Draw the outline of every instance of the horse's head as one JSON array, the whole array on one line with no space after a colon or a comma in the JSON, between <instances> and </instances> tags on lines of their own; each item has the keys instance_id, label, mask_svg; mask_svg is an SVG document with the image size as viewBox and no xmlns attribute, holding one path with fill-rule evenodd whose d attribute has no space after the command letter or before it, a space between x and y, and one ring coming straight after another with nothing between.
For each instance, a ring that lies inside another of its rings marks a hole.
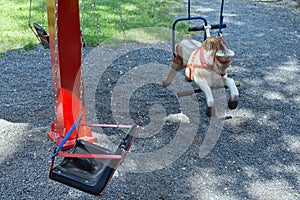
<instances>
[{"instance_id":1,"label":"horse's head","mask_svg":"<svg viewBox=\"0 0 300 200\"><path fill-rule=\"evenodd\" d=\"M227 70L226 69L230 64L235 53L231 50L229 48L226 42L220 37L209 37L202 43L202 47L207 51L211 53L211 55L214 59L215 60L218 67L220 67L225 68L221 71Z\"/></svg>"},{"instance_id":2,"label":"horse's head","mask_svg":"<svg viewBox=\"0 0 300 200\"><path fill-rule=\"evenodd\" d=\"M210 37L206 39L202 44L202 48L206 51L207 51L211 52L211 56L215 57L213 56L215 56L217 51L219 47L217 46L219 46L218 43L218 39L215 37Z\"/></svg>"},{"instance_id":3,"label":"horse's head","mask_svg":"<svg viewBox=\"0 0 300 200\"><path fill-rule=\"evenodd\" d=\"M222 64L226 64L231 62L231 58L234 56L234 52L231 50L229 48L226 42L220 37L209 37L202 43L202 47L207 51L211 52L211 56L221 63Z\"/></svg>"}]
</instances>

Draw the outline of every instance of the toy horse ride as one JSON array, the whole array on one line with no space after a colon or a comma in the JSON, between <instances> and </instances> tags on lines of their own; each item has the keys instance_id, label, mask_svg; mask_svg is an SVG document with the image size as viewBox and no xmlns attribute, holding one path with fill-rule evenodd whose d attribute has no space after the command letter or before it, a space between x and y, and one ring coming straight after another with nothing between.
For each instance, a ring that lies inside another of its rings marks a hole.
<instances>
[{"instance_id":1,"label":"toy horse ride","mask_svg":"<svg viewBox=\"0 0 300 200\"><path fill-rule=\"evenodd\" d=\"M239 93L237 89L235 81L227 76L227 68L230 66L234 52L230 50L227 44L222 37L222 28L226 28L226 24L223 24L223 10L224 0L222 2L220 16L220 23L215 25L209 25L206 19L201 16L190 16L190 0L188 0L188 18L179 18L173 23L172 36L173 60L167 76L163 83L165 87L170 85L176 75L176 72L183 69L185 70L185 75L189 80L193 80L198 87L203 91L206 97L207 110L206 114L210 117L215 115L214 105L214 101L211 89L214 88L227 87L230 91L230 98L228 102L228 107L231 109L235 109L238 104ZM205 24L202 26L189 28L189 31L204 31L204 39L203 43L192 39L183 39L175 45L175 32L176 24L181 21L190 21L192 20L202 20ZM219 28L218 37L210 37L210 30Z\"/></svg>"},{"instance_id":2,"label":"toy horse ride","mask_svg":"<svg viewBox=\"0 0 300 200\"><path fill-rule=\"evenodd\" d=\"M176 44L176 56L173 58L172 63L167 76L163 83L164 86L169 86L173 80L178 70L185 69L185 75L188 79L193 80L198 87L203 91L206 97L207 111L206 113L209 117L214 115L214 101L211 89L211 87L220 87L225 86L229 88L230 92L230 98L227 106L231 109L235 109L238 104L238 98L239 94L237 88L233 79L227 76L227 68L230 66L234 52L228 48L228 46L224 40L220 37L208 37L202 44L198 41L189 39L184 39ZM218 81L221 79L223 81Z\"/></svg>"}]
</instances>

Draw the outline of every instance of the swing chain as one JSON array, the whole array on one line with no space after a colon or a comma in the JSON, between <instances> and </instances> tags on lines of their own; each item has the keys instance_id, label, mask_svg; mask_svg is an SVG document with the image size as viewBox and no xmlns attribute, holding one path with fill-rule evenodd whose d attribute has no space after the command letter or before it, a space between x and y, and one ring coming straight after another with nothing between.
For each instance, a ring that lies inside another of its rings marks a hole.
<instances>
[{"instance_id":1,"label":"swing chain","mask_svg":"<svg viewBox=\"0 0 300 200\"><path fill-rule=\"evenodd\" d=\"M82 4L81 2L82 6L81 15L81 26L82 32L84 29L84 12L85 6L84 8L85 4L84 0L82 0Z\"/></svg>"},{"instance_id":2,"label":"swing chain","mask_svg":"<svg viewBox=\"0 0 300 200\"><path fill-rule=\"evenodd\" d=\"M80 29L81 36L80 34L81 38L81 42L83 47L85 47L84 34L84 29L85 29L84 25L85 27L84 20L85 22L84 18L84 14L85 4L84 0L82 0L82 4L81 17L81 31Z\"/></svg>"},{"instance_id":3,"label":"swing chain","mask_svg":"<svg viewBox=\"0 0 300 200\"><path fill-rule=\"evenodd\" d=\"M42 8L42 19L41 24L44 28L45 24L45 3L44 1L40 3L40 5ZM31 25L32 11L32 0L30 0L29 10L28 25Z\"/></svg>"},{"instance_id":4,"label":"swing chain","mask_svg":"<svg viewBox=\"0 0 300 200\"><path fill-rule=\"evenodd\" d=\"M100 25L98 17L98 12L97 14L95 0L92 0L92 6L94 14L94 18L96 23L97 33L98 38L99 42L100 45L101 42L101 36ZM122 12L121 4L120 0L118 0L117 3L118 7L118 11L120 19L121 27L123 36L123 40L125 40L126 35L125 34L125 29L123 17Z\"/></svg>"},{"instance_id":5,"label":"swing chain","mask_svg":"<svg viewBox=\"0 0 300 200\"><path fill-rule=\"evenodd\" d=\"M83 71L83 51L84 43L83 39L84 23L84 14L85 4L84 0L82 0L82 5L81 22L81 31L82 29L81 36L81 58L80 75L80 93L79 98L80 100L79 115L82 115L83 111L83 104L84 98L83 94L84 88Z\"/></svg>"},{"instance_id":6,"label":"swing chain","mask_svg":"<svg viewBox=\"0 0 300 200\"><path fill-rule=\"evenodd\" d=\"M101 37L100 26L98 16L96 9L95 0L92 0L92 6L94 14L94 18L96 23L97 33L98 39L99 41L99 45L101 42Z\"/></svg>"},{"instance_id":7,"label":"swing chain","mask_svg":"<svg viewBox=\"0 0 300 200\"><path fill-rule=\"evenodd\" d=\"M32 0L30 0L29 13L28 21L28 25L31 25L31 16L32 4Z\"/></svg>"},{"instance_id":8,"label":"swing chain","mask_svg":"<svg viewBox=\"0 0 300 200\"><path fill-rule=\"evenodd\" d=\"M224 17L223 14L224 4L224 0L222 0L220 12L220 20L219 27L220 27L218 31L218 36L222 36L222 32L223 22Z\"/></svg>"},{"instance_id":9,"label":"swing chain","mask_svg":"<svg viewBox=\"0 0 300 200\"><path fill-rule=\"evenodd\" d=\"M55 0L55 37L54 46L55 44L54 52L54 56L55 60L54 65L54 97L55 103L54 107L55 111L54 128L54 143L57 144L59 136L58 135L57 131L57 126L58 120L57 122L58 107L59 89L58 90L59 84L59 65L58 46L58 0Z\"/></svg>"},{"instance_id":10,"label":"swing chain","mask_svg":"<svg viewBox=\"0 0 300 200\"><path fill-rule=\"evenodd\" d=\"M80 102L79 109L79 115L82 115L83 111L82 108L83 110L83 100L84 102L83 97L84 99L83 94L84 88L83 73L83 59L81 54L81 58L80 74L80 86L79 91L80 89L79 93L80 92L79 98ZM81 45L81 53L83 52L83 45Z\"/></svg>"},{"instance_id":11,"label":"swing chain","mask_svg":"<svg viewBox=\"0 0 300 200\"><path fill-rule=\"evenodd\" d=\"M43 0L41 4L42 10L42 26L45 27L45 3Z\"/></svg>"},{"instance_id":12,"label":"swing chain","mask_svg":"<svg viewBox=\"0 0 300 200\"><path fill-rule=\"evenodd\" d=\"M126 36L125 34L125 30L123 18L122 13L121 4L120 0L118 0L117 5L118 3L118 9L120 20L121 27L123 36L123 40L125 40Z\"/></svg>"}]
</instances>

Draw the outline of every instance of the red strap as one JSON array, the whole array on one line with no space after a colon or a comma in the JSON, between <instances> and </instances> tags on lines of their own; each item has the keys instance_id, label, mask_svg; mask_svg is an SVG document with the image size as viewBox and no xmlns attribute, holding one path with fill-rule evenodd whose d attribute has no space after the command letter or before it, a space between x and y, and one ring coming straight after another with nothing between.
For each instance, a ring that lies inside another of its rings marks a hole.
<instances>
[{"instance_id":1,"label":"red strap","mask_svg":"<svg viewBox=\"0 0 300 200\"><path fill-rule=\"evenodd\" d=\"M189 63L185 66L190 68L189 79L193 80L193 75L195 66L197 68L201 68L202 66L203 65L194 64L194 62L196 55L200 50L202 48L197 48L196 52L195 50L192 56L191 63Z\"/></svg>"},{"instance_id":2,"label":"red strap","mask_svg":"<svg viewBox=\"0 0 300 200\"><path fill-rule=\"evenodd\" d=\"M194 70L194 68L208 68L212 67L215 63L209 64L205 62L204 55L204 47L202 46L201 48L197 48L196 52L195 50L194 52L191 59L191 63L189 63L185 66L190 68L190 77L188 78L192 79ZM214 60L215 59L216 59L222 64L227 64L231 62L232 60L230 57L227 61L223 61L219 58L215 56ZM194 63L196 55L198 54L200 50L202 50L200 53L200 64L196 64ZM220 39L219 38L218 43L222 43L224 46L228 47L227 43L224 40ZM223 77L224 76L227 74L226 72L222 73L219 72L214 70L217 74ZM196 46L191 40L190 42ZM217 49L218 51L218 47L217 45Z\"/></svg>"},{"instance_id":3,"label":"red strap","mask_svg":"<svg viewBox=\"0 0 300 200\"><path fill-rule=\"evenodd\" d=\"M84 154L68 153L58 153L57 156L64 157L68 157L85 158L97 158L101 159L99 158L106 159L119 159L117 160L123 159L124 156L123 155L107 154Z\"/></svg>"},{"instance_id":4,"label":"red strap","mask_svg":"<svg viewBox=\"0 0 300 200\"><path fill-rule=\"evenodd\" d=\"M223 73L217 72L216 71L214 72L223 77L224 76L228 73L226 72Z\"/></svg>"},{"instance_id":5,"label":"red strap","mask_svg":"<svg viewBox=\"0 0 300 200\"><path fill-rule=\"evenodd\" d=\"M214 63L210 65L204 62L204 54L203 47L201 48L197 48L196 52L195 50L192 56L191 63L189 63L185 66L187 67L192 68L209 68L209 67L214 65ZM195 64L194 62L196 55L201 49L202 51L200 53L200 62L202 63L198 64Z\"/></svg>"},{"instance_id":6,"label":"red strap","mask_svg":"<svg viewBox=\"0 0 300 200\"><path fill-rule=\"evenodd\" d=\"M187 40L188 39L182 39L176 46L176 57L178 57L178 59L179 59L181 63L178 63L178 61L174 63L182 64L183 62L182 54L181 56L179 53L178 47L183 40ZM191 40L188 40L190 43L197 48L199 47L192 41L194 40L189 39Z\"/></svg>"},{"instance_id":7,"label":"red strap","mask_svg":"<svg viewBox=\"0 0 300 200\"><path fill-rule=\"evenodd\" d=\"M214 63L210 65L204 62L204 54L203 47L201 48L199 48L195 51L194 52L192 56L191 63L189 63L185 66L190 68L190 77L188 77L192 80L193 75L194 71L194 68L209 68L214 65ZM194 62L196 55L200 50L202 50L200 56L200 64L195 64ZM226 64L231 62L232 60L231 58L225 61L221 61L218 57L214 57L222 64ZM223 77L224 76L228 73L227 72L221 73L217 71L215 71L215 73Z\"/></svg>"},{"instance_id":8,"label":"red strap","mask_svg":"<svg viewBox=\"0 0 300 200\"><path fill-rule=\"evenodd\" d=\"M222 64L227 64L231 62L232 60L232 58L227 59L229 60L222 61L220 58L216 57L217 60Z\"/></svg>"}]
</instances>

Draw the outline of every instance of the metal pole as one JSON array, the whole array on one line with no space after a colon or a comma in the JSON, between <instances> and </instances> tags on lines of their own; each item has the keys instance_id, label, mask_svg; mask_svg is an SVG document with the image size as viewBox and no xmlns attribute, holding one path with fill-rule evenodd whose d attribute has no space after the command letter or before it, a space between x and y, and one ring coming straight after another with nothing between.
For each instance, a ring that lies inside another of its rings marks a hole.
<instances>
[{"instance_id":1,"label":"metal pole","mask_svg":"<svg viewBox=\"0 0 300 200\"><path fill-rule=\"evenodd\" d=\"M82 113L82 118L81 122L85 124L86 118L84 103L80 98L80 93L81 61L82 48L80 30L79 7L79 1L53 0L47 0L47 7L48 21L50 40L50 46L52 70L52 75L54 76L54 68L55 60L58 56L58 77L53 77L54 82L54 78L58 78L58 83L54 89L58 90L58 99L55 103L57 108L56 115L56 129L55 131L52 124L52 132L47 134L53 141L57 140L58 143L64 138L67 132ZM90 141L96 141L96 138L92 136L91 131L88 126L80 130L77 137ZM72 147L76 141L76 136L77 128L69 138L62 149L67 149ZM57 23L57 31L55 29L55 23ZM57 41L55 41L55 35L57 33ZM55 52L55 45L57 45L57 52ZM56 11L58 15L54 15ZM55 138L56 135L59 138Z\"/></svg>"},{"instance_id":2,"label":"metal pole","mask_svg":"<svg viewBox=\"0 0 300 200\"><path fill-rule=\"evenodd\" d=\"M188 0L188 17L189 19L191 15L190 14L190 9L191 3L190 5L190 0Z\"/></svg>"},{"instance_id":3,"label":"metal pole","mask_svg":"<svg viewBox=\"0 0 300 200\"><path fill-rule=\"evenodd\" d=\"M222 34L223 20L223 14L224 0L222 0L220 14L220 27L218 33L218 35L221 35Z\"/></svg>"}]
</instances>

